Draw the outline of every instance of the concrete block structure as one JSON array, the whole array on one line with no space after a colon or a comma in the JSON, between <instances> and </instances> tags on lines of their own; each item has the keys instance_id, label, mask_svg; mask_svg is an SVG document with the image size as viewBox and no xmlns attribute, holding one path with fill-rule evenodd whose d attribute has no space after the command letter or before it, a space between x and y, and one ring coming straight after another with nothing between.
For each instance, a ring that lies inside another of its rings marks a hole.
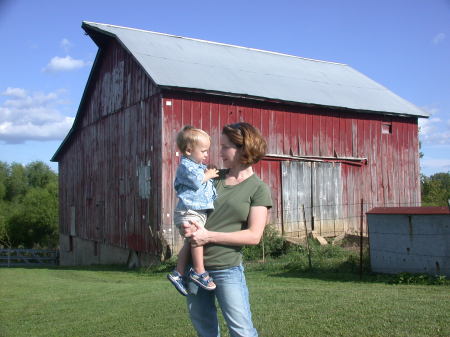
<instances>
[{"instance_id":1,"label":"concrete block structure","mask_svg":"<svg viewBox=\"0 0 450 337\"><path fill-rule=\"evenodd\" d=\"M417 273L425 273L433 275L444 275L450 278L450 210L446 207L394 207L392 208L375 208L367 213L367 218L369 230L370 254L372 271L383 273L398 273L402 272Z\"/></svg>"}]
</instances>

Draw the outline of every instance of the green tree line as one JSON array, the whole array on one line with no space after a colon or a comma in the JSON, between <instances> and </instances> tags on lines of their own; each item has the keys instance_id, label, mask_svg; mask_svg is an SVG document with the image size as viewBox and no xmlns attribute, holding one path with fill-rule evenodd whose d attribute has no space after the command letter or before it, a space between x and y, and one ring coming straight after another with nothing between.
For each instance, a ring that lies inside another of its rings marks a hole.
<instances>
[{"instance_id":1,"label":"green tree line","mask_svg":"<svg viewBox=\"0 0 450 337\"><path fill-rule=\"evenodd\" d=\"M24 165L17 163L10 164L0 161L0 246L16 248L56 248L58 244L58 175L49 168L45 163L38 161Z\"/></svg>"},{"instance_id":2,"label":"green tree line","mask_svg":"<svg viewBox=\"0 0 450 337\"><path fill-rule=\"evenodd\" d=\"M25 248L58 248L58 175L49 168L45 163L38 161L25 165L14 163L10 164L0 161L0 247ZM446 206L450 197L450 172L434 174L428 177L421 175L422 206Z\"/></svg>"},{"instance_id":3,"label":"green tree line","mask_svg":"<svg viewBox=\"0 0 450 337\"><path fill-rule=\"evenodd\" d=\"M448 203L450 199L450 172L445 173L437 173L429 177L422 175L421 178L421 186L422 202L422 206L450 206Z\"/></svg>"}]
</instances>

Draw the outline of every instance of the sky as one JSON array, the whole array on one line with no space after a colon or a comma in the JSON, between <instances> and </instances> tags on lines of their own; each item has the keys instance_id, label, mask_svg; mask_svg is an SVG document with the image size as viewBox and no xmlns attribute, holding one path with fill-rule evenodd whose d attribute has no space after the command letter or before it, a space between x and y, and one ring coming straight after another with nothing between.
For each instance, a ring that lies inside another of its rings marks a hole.
<instances>
[{"instance_id":1,"label":"sky","mask_svg":"<svg viewBox=\"0 0 450 337\"><path fill-rule=\"evenodd\" d=\"M82 21L98 22L284 53L302 57L347 64L430 114L429 119L419 119L421 148L424 155L421 161L421 172L427 176L440 172L450 172L450 0L301 0L177 1L130 0L126 1L84 0L71 1L49 0L0 0L0 39L2 46L0 57L0 161L26 164L38 160L44 162L57 172L57 164L49 161L70 129L74 119L98 48L81 27Z\"/></svg>"}]
</instances>

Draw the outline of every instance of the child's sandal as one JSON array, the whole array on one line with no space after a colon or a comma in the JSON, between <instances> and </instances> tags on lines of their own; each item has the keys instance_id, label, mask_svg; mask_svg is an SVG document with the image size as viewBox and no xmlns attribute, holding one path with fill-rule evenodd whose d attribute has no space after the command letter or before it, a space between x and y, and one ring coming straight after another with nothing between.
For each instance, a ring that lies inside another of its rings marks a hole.
<instances>
[{"instance_id":1,"label":"child's sandal","mask_svg":"<svg viewBox=\"0 0 450 337\"><path fill-rule=\"evenodd\" d=\"M183 296L187 296L189 294L188 293L184 276L183 276L177 271L175 270L173 271L167 275L168 280L172 283L179 293L183 295Z\"/></svg>"},{"instance_id":2,"label":"child's sandal","mask_svg":"<svg viewBox=\"0 0 450 337\"><path fill-rule=\"evenodd\" d=\"M196 284L202 288L210 291L215 289L216 287L215 283L213 282L213 278L209 276L209 273L207 272L200 274L195 273L195 271L191 269L190 273L189 274L189 278Z\"/></svg>"}]
</instances>

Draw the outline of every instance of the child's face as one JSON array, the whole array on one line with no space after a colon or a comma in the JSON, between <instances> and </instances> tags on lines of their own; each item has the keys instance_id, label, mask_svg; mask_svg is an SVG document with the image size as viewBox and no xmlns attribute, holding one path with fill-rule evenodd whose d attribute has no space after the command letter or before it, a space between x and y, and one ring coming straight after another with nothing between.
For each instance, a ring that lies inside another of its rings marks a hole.
<instances>
[{"instance_id":1,"label":"child's face","mask_svg":"<svg viewBox=\"0 0 450 337\"><path fill-rule=\"evenodd\" d=\"M192 149L188 148L186 152L186 154L189 158L197 163L201 163L206 159L208 155L208 151L210 147L210 140L206 137L200 137Z\"/></svg>"}]
</instances>

